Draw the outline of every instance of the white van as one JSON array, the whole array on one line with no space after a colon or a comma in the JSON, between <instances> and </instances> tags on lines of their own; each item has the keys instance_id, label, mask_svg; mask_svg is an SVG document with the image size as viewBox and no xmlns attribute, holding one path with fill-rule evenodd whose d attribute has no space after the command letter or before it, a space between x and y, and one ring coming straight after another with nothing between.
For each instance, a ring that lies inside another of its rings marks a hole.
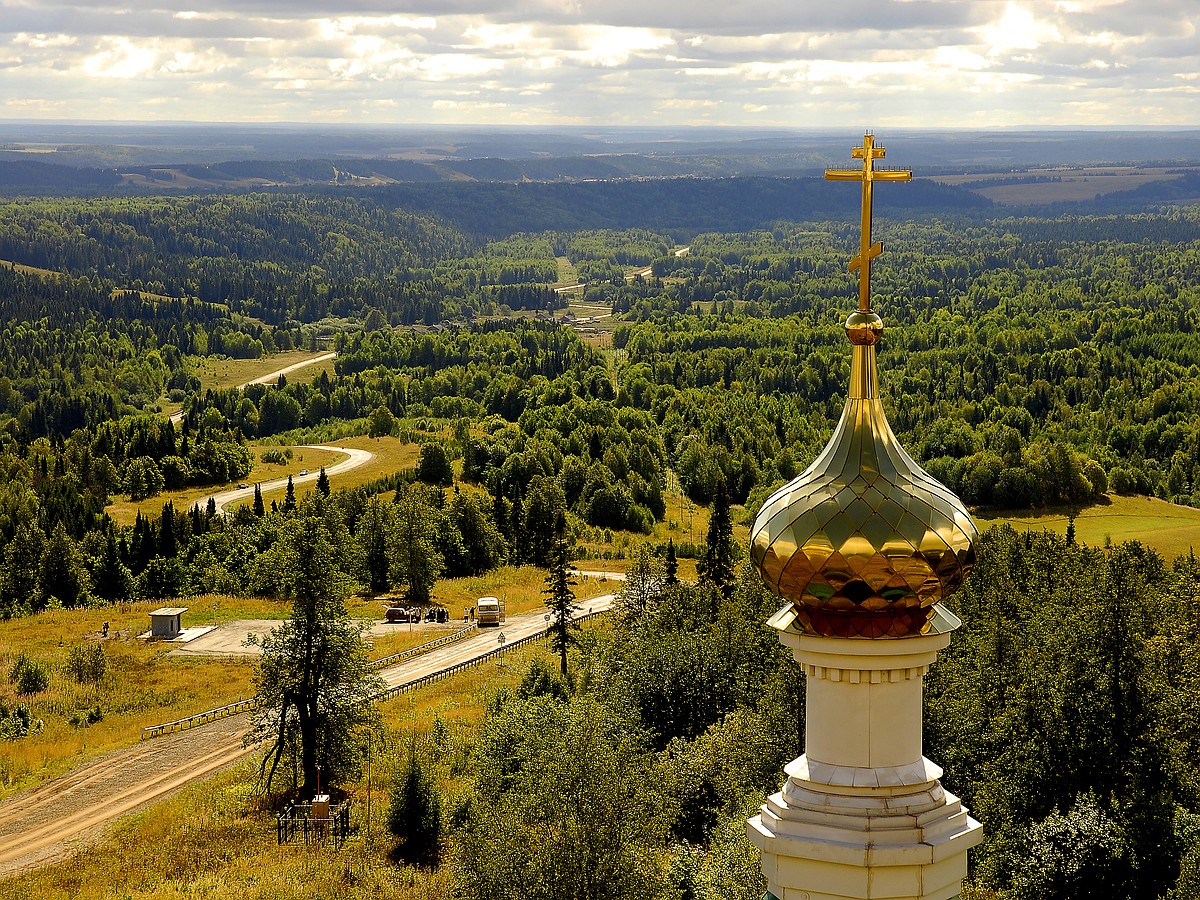
<instances>
[{"instance_id":1,"label":"white van","mask_svg":"<svg viewBox=\"0 0 1200 900\"><path fill-rule=\"evenodd\" d=\"M504 604L497 597L482 597L477 600L476 607L476 619L480 627L499 627L505 620Z\"/></svg>"}]
</instances>

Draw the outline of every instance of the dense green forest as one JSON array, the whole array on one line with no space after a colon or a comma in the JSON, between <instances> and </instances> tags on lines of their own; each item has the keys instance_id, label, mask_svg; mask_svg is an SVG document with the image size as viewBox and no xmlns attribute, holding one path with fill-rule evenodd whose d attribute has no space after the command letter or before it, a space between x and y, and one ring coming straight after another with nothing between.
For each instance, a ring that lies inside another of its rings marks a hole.
<instances>
[{"instance_id":1,"label":"dense green forest","mask_svg":"<svg viewBox=\"0 0 1200 900\"><path fill-rule=\"evenodd\" d=\"M419 601L439 578L483 573L509 562L553 566L559 540L654 533L676 482L689 499L748 520L768 493L808 465L828 437L844 401L850 360L842 325L855 291L846 264L857 235L838 200L804 201L813 184L745 182L390 188L381 191L17 199L0 205L0 616L121 600L219 593L282 596L284 537L301 521L320 523L347 578L366 592L398 590ZM876 266L875 303L887 326L880 350L881 385L891 424L914 457L976 508L1080 509L1115 491L1200 506L1200 212L1157 207L1130 214L1001 217L928 187L878 229L888 251ZM1196 561L1164 561L1137 545L1095 548L997 529L984 536L978 569L954 604L965 624L929 681L928 752L987 828L987 842L973 857L974 888L1015 897L1193 897L1198 885L1197 704ZM579 638L567 680L539 671L488 715L477 751L483 776L451 818L458 833L521 833L551 791L582 744L611 773L632 773L613 841L636 835L635 868L612 873L628 896L756 897L753 860L737 827L800 749L800 677L761 623L777 604L745 570L734 579L709 543L678 550L701 557L702 585L665 585L659 577L620 627ZM398 432L422 446L419 466L355 490L320 490L223 514L164 501L161 514L119 527L104 512L109 501L249 478L252 440L299 444L337 428L341 434ZM205 390L196 376L201 360L321 346L338 350L333 373L237 389ZM566 300L553 290L563 270L579 274L587 303L613 309L611 341L590 340L560 320ZM461 839L450 862L483 897L506 895ZM637 565L653 569L667 549L649 543ZM178 425L159 412L165 401L182 405ZM529 846L530 859L554 860L552 849ZM718 223L737 195L744 212Z\"/></svg>"}]
</instances>

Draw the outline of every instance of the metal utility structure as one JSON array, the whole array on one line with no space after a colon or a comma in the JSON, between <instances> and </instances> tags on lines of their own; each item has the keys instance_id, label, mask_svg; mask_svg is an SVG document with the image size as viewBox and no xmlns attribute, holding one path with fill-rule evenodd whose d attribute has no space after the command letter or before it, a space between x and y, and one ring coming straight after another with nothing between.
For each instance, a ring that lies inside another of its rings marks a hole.
<instances>
[{"instance_id":1,"label":"metal utility structure","mask_svg":"<svg viewBox=\"0 0 1200 900\"><path fill-rule=\"evenodd\" d=\"M960 894L968 849L982 840L982 828L940 783L941 769L922 756L922 679L960 622L939 603L955 591L972 567L977 530L964 504L909 457L892 432L879 397L876 352L884 324L871 307L870 263L883 249L871 240L872 182L911 180L910 170L874 168L885 152L868 132L853 156L864 161L861 170L829 170L826 178L862 182L862 239L849 270L859 272L859 306L844 325L852 348L851 385L842 416L828 444L809 468L766 500L751 531L751 557L763 580L787 604L769 621L805 671L806 699L805 753L785 767L787 782L746 825L750 840L761 850L769 900L947 900Z\"/></svg>"}]
</instances>

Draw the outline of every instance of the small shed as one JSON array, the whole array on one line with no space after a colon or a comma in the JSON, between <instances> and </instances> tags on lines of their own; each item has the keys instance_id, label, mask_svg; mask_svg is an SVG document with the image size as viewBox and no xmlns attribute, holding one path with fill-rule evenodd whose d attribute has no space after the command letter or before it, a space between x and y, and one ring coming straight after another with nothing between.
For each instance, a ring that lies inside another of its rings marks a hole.
<instances>
[{"instance_id":1,"label":"small shed","mask_svg":"<svg viewBox=\"0 0 1200 900\"><path fill-rule=\"evenodd\" d=\"M186 612L187 608L166 607L155 610L150 613L151 623L151 636L157 638L175 638L181 631L181 615Z\"/></svg>"}]
</instances>

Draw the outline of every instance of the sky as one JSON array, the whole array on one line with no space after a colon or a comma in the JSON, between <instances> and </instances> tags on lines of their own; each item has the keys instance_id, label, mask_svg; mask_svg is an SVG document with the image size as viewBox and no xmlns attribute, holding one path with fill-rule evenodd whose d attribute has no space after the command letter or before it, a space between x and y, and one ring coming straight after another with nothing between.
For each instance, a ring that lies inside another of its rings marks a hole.
<instances>
[{"instance_id":1,"label":"sky","mask_svg":"<svg viewBox=\"0 0 1200 900\"><path fill-rule=\"evenodd\" d=\"M847 125L926 127L1200 127L1200 0L552 0L200 0L174 5L155 0L0 0L0 119L518 125L697 125L831 128Z\"/></svg>"}]
</instances>

